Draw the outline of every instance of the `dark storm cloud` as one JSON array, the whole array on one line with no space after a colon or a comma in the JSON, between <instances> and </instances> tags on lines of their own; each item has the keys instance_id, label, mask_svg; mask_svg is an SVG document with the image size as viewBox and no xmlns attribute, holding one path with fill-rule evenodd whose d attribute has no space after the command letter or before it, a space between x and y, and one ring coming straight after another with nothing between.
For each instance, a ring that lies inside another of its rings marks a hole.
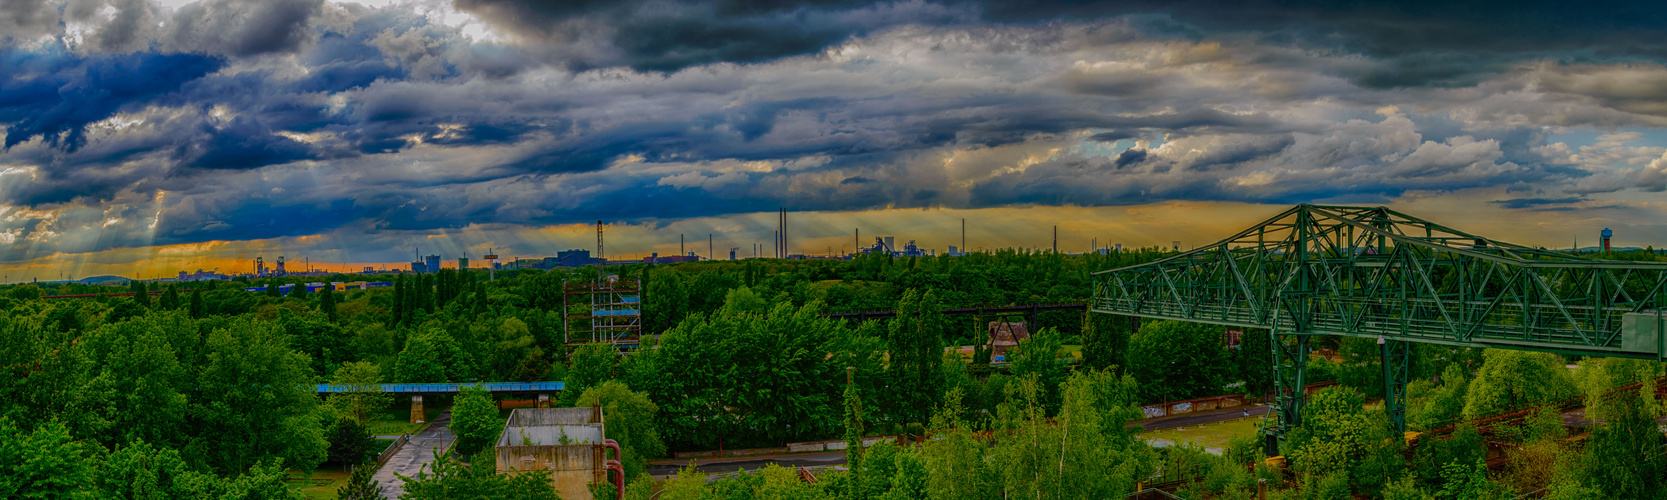
<instances>
[{"instance_id":1,"label":"dark storm cloud","mask_svg":"<svg viewBox=\"0 0 1667 500\"><path fill-rule=\"evenodd\" d=\"M487 19L504 39L464 34L441 3L374 8L306 0L210 0L169 12L152 4L87 2L34 32L59 35L55 42L0 41L0 118L9 148L0 154L0 204L56 212L28 222L0 221L1 239L61 234L62 243L30 243L30 251L270 238L332 231L441 234L477 225L516 227L608 220L651 220L767 211L783 205L802 210L1043 205L1125 205L1176 200L1270 202L1392 199L1409 191L1446 192L1474 188L1518 189L1550 202L1596 170L1548 147L1549 125L1622 129L1666 116L1667 70L1647 62L1661 45L1652 23L1579 12L1555 30L1480 41L1496 18L1467 11L1446 16L1433 4L1335 6L1319 2L1026 2L688 2L669 0L546 2L464 0L455 5ZM1661 189L1667 170L1654 163L1623 179L1631 189ZM1525 4L1498 21L1535 28L1556 13ZM0 25L36 22L23 7L0 16ZM97 28L69 35L64 18ZM1498 200L1504 208L1533 208L1533 201Z\"/></svg>"},{"instance_id":2,"label":"dark storm cloud","mask_svg":"<svg viewBox=\"0 0 1667 500\"><path fill-rule=\"evenodd\" d=\"M747 63L818 52L848 39L907 24L949 26L988 23L1023 25L1061 21L1095 21L1123 15L1157 15L1146 22L1154 35L1194 38L1214 33L1246 33L1273 43L1296 43L1365 53L1381 58L1373 64L1336 68L1337 73L1372 88L1469 85L1518 61L1551 55L1568 60L1667 59L1667 8L1658 3L1614 0L1584 3L1494 0L1456 4L1438 1L1360 2L1261 0L1238 2L1215 0L1078 2L1069 0L1018 2L955 0L935 2L777 1L688 2L675 0L583 1L515 0L458 0L458 6L541 42L583 47L563 49L564 63L580 67L627 65L636 69L670 71L713 62ZM1085 91L1105 93L1142 92L1162 82L1138 74L1123 79L1098 81L1083 87Z\"/></svg>"},{"instance_id":3,"label":"dark storm cloud","mask_svg":"<svg viewBox=\"0 0 1667 500\"><path fill-rule=\"evenodd\" d=\"M1586 201L1582 198L1578 197L1569 197L1567 198L1523 198L1503 200L1496 200L1488 202L1504 208L1516 210L1525 209L1534 209L1539 210L1557 208L1549 206L1556 205L1566 205Z\"/></svg>"},{"instance_id":4,"label":"dark storm cloud","mask_svg":"<svg viewBox=\"0 0 1667 500\"><path fill-rule=\"evenodd\" d=\"M300 160L313 158L311 151L304 145L288 138L275 134L267 125L245 117L236 117L229 123L219 126L202 123L197 131L201 139L182 145L176 149L175 156L183 167L205 169L252 169Z\"/></svg>"},{"instance_id":5,"label":"dark storm cloud","mask_svg":"<svg viewBox=\"0 0 1667 500\"><path fill-rule=\"evenodd\" d=\"M750 63L815 52L849 38L904 24L946 24L972 21L974 6L916 2L814 1L758 1L740 0L705 2L669 0L580 1L458 0L456 5L523 34L557 44L594 46L590 52L569 53L564 63L577 68L623 65L646 71L672 71L695 65L719 62Z\"/></svg>"},{"instance_id":6,"label":"dark storm cloud","mask_svg":"<svg viewBox=\"0 0 1667 500\"><path fill-rule=\"evenodd\" d=\"M278 52L293 52L303 47L314 34L308 27L322 10L323 0L202 0L181 7L173 17L165 39L179 47L205 52L247 56Z\"/></svg>"},{"instance_id":7,"label":"dark storm cloud","mask_svg":"<svg viewBox=\"0 0 1667 500\"><path fill-rule=\"evenodd\" d=\"M1113 163L1116 168L1121 168L1139 163L1143 161L1147 158L1147 151L1143 149L1130 148L1118 154Z\"/></svg>"},{"instance_id":8,"label":"dark storm cloud","mask_svg":"<svg viewBox=\"0 0 1667 500\"><path fill-rule=\"evenodd\" d=\"M48 142L72 151L84 144L85 126L109 117L124 107L141 104L178 90L184 85L220 68L225 62L217 58L188 54L137 53L122 55L102 55L86 58L62 52L32 52L16 49L0 51L0 74L15 75L0 84L0 123L7 127L5 145L7 149L35 137L43 137Z\"/></svg>"}]
</instances>

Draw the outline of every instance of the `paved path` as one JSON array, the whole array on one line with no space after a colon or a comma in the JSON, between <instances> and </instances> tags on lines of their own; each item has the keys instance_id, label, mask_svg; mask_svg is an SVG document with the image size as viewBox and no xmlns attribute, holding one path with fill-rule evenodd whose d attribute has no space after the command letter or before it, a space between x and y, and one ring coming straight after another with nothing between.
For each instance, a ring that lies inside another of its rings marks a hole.
<instances>
[{"instance_id":1,"label":"paved path","mask_svg":"<svg viewBox=\"0 0 1667 500\"><path fill-rule=\"evenodd\" d=\"M382 486L384 498L395 499L404 492L403 487L404 481L395 476L395 473L409 477L414 476L424 466L434 460L435 448L443 449L455 441L455 435L448 430L450 414L448 409L436 417L429 427L413 437L373 475L373 480Z\"/></svg>"}]
</instances>

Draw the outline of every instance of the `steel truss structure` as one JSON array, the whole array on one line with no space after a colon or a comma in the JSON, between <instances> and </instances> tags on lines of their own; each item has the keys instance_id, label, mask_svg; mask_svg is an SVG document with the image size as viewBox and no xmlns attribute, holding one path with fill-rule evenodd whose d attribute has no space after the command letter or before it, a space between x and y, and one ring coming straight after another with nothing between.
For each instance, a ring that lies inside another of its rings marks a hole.
<instances>
[{"instance_id":1,"label":"steel truss structure","mask_svg":"<svg viewBox=\"0 0 1667 500\"><path fill-rule=\"evenodd\" d=\"M620 344L634 344L640 340L642 329L642 310L640 282L638 276L616 277L604 275L603 280L564 283L563 305L564 335L567 344L581 344L589 342Z\"/></svg>"},{"instance_id":2,"label":"steel truss structure","mask_svg":"<svg viewBox=\"0 0 1667 500\"><path fill-rule=\"evenodd\" d=\"M1153 262L1094 273L1093 312L1269 329L1273 338L1279 424L1270 431L1269 452L1275 454L1279 437L1300 423L1309 335L1338 335L1377 338L1382 345L1389 410L1393 424L1404 429L1408 342L1527 350L1570 354L1667 360L1662 337L1667 263L1598 260L1493 240L1382 207L1321 206L1302 204L1219 242Z\"/></svg>"}]
</instances>

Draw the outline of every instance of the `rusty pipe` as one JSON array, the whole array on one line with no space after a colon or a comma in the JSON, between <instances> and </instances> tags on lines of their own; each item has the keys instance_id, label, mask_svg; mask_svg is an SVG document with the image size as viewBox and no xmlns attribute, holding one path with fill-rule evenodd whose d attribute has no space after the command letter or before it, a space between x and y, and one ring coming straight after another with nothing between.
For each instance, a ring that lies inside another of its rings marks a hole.
<instances>
[{"instance_id":1,"label":"rusty pipe","mask_svg":"<svg viewBox=\"0 0 1667 500\"><path fill-rule=\"evenodd\" d=\"M614 460L623 460L623 457L620 445L618 442L612 439L604 439L602 445L605 447L612 448L614 452Z\"/></svg>"},{"instance_id":2,"label":"rusty pipe","mask_svg":"<svg viewBox=\"0 0 1667 500\"><path fill-rule=\"evenodd\" d=\"M617 460L607 460L605 464L607 471L617 471L617 478L613 482L616 488L616 500L622 500L624 491L625 473L622 463Z\"/></svg>"}]
</instances>

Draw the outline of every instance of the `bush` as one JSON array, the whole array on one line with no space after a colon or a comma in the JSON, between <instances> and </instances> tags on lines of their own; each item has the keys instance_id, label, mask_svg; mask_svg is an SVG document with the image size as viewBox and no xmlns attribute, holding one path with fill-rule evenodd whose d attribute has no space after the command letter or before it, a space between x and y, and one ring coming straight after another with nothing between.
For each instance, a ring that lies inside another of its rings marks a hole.
<instances>
[{"instance_id":1,"label":"bush","mask_svg":"<svg viewBox=\"0 0 1667 500\"><path fill-rule=\"evenodd\" d=\"M498 409L491 396L487 391L477 386L466 386L460 391L453 406L451 428L457 436L456 446L459 453L469 457L492 447L502 430L503 422L499 417Z\"/></svg>"}]
</instances>

